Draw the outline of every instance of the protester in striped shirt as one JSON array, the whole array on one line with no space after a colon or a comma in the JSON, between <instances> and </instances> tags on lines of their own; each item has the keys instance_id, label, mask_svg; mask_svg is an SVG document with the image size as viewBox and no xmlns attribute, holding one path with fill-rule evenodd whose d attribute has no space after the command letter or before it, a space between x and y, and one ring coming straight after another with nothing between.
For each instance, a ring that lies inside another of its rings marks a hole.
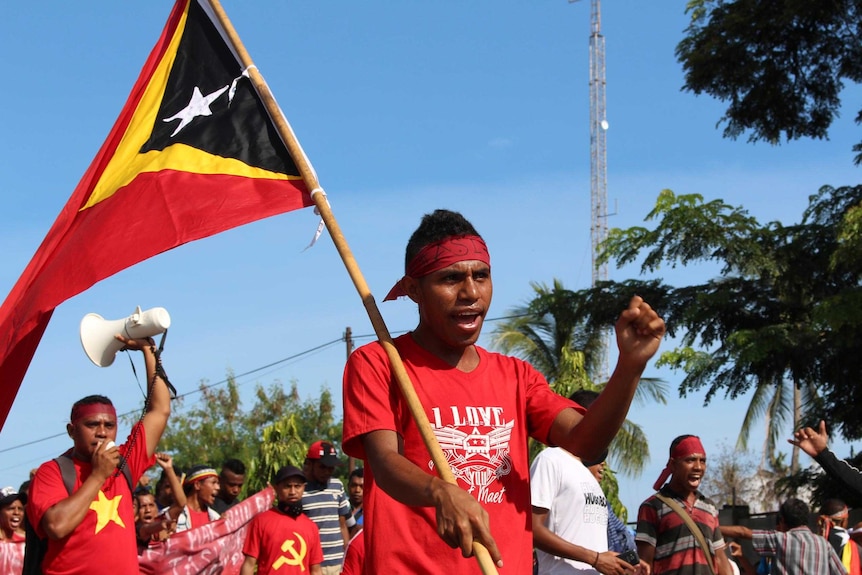
<instances>
[{"instance_id":1,"label":"protester in striped shirt","mask_svg":"<svg viewBox=\"0 0 862 575\"><path fill-rule=\"evenodd\" d=\"M846 570L832 547L825 538L812 532L808 526L810 511L806 503L798 499L789 498L778 509L777 530L753 530L743 526L721 526L721 533L726 537L750 539L756 552L762 555L773 556L773 561L771 575L806 574L829 575L848 575Z\"/></svg>"},{"instance_id":2,"label":"protester in striped shirt","mask_svg":"<svg viewBox=\"0 0 862 575\"><path fill-rule=\"evenodd\" d=\"M349 539L348 528L353 521L351 514L350 505L341 480L332 477L335 467L340 461L332 444L325 441L317 441L309 448L305 462L305 473L308 480L302 500L303 512L319 527L323 559L321 569L323 575L338 575L341 570L345 547Z\"/></svg>"},{"instance_id":3,"label":"protester in striped shirt","mask_svg":"<svg viewBox=\"0 0 862 575\"><path fill-rule=\"evenodd\" d=\"M682 435L672 441L667 465L653 487L660 492L649 498L639 507L636 540L638 556L652 567L652 575L731 575L733 569L725 552L726 545L719 528L718 511L714 504L698 490L706 470L706 454L700 439L693 435ZM681 515L676 512L666 501L676 502L694 522L704 536L708 551L707 555ZM665 485L669 476L671 480Z\"/></svg>"}]
</instances>

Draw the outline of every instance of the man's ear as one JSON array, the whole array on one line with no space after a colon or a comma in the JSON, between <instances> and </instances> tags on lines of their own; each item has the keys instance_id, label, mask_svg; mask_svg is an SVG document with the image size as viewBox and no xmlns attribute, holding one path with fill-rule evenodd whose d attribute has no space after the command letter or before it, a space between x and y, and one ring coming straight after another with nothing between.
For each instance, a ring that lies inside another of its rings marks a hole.
<instances>
[{"instance_id":1,"label":"man's ear","mask_svg":"<svg viewBox=\"0 0 862 575\"><path fill-rule=\"evenodd\" d=\"M401 286L404 291L412 301L419 304L419 279L404 275L400 281Z\"/></svg>"},{"instance_id":2,"label":"man's ear","mask_svg":"<svg viewBox=\"0 0 862 575\"><path fill-rule=\"evenodd\" d=\"M71 423L67 423L66 428L67 434L68 434L70 438L74 439L73 433L74 431L74 427Z\"/></svg>"}]
</instances>

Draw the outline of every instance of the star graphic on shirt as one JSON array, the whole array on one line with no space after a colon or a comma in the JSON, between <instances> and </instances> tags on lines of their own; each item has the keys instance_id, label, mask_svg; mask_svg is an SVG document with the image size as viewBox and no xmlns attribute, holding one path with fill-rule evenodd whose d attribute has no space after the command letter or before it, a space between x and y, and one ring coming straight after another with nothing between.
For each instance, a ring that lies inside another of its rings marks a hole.
<instances>
[{"instance_id":1,"label":"star graphic on shirt","mask_svg":"<svg viewBox=\"0 0 862 575\"><path fill-rule=\"evenodd\" d=\"M121 527L125 527L124 523L119 515L118 510L122 495L118 495L110 499L107 498L103 491L99 490L98 500L91 502L89 508L97 513L97 522L95 530L96 535L111 521L115 522Z\"/></svg>"},{"instance_id":2,"label":"star graphic on shirt","mask_svg":"<svg viewBox=\"0 0 862 575\"><path fill-rule=\"evenodd\" d=\"M162 120L165 122L170 122L176 119L181 119L180 123L171 135L172 138L195 118L201 116L209 116L213 114L209 106L224 93L230 86L226 86L204 96L196 85L195 86L190 101L186 107L173 116Z\"/></svg>"}]
</instances>

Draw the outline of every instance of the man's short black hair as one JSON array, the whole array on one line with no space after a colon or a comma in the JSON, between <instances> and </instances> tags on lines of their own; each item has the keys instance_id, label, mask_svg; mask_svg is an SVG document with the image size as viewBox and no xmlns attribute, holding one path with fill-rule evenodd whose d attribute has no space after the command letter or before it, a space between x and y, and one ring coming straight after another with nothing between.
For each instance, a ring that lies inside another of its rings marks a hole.
<instances>
[{"instance_id":1,"label":"man's short black hair","mask_svg":"<svg viewBox=\"0 0 862 575\"><path fill-rule=\"evenodd\" d=\"M795 498L788 498L780 507L778 513L779 517L788 529L808 525L810 510L808 505L802 500Z\"/></svg>"},{"instance_id":2,"label":"man's short black hair","mask_svg":"<svg viewBox=\"0 0 862 575\"><path fill-rule=\"evenodd\" d=\"M358 467L351 471L348 477L348 482L355 477L362 478L364 478L364 468L362 467Z\"/></svg>"},{"instance_id":3,"label":"man's short black hair","mask_svg":"<svg viewBox=\"0 0 862 575\"><path fill-rule=\"evenodd\" d=\"M822 515L831 516L839 513L845 510L847 507L844 501L835 498L831 498L824 501L821 507L820 514Z\"/></svg>"},{"instance_id":4,"label":"man's short black hair","mask_svg":"<svg viewBox=\"0 0 862 575\"><path fill-rule=\"evenodd\" d=\"M245 464L241 461L237 459L232 458L225 461L222 466L222 470L228 470L232 472L237 475L246 475L246 468Z\"/></svg>"},{"instance_id":5,"label":"man's short black hair","mask_svg":"<svg viewBox=\"0 0 862 575\"><path fill-rule=\"evenodd\" d=\"M424 215L419 225L408 241L405 254L405 271L412 260L424 246L453 236L472 235L480 236L472 224L460 213L442 209L438 209L431 213Z\"/></svg>"}]
</instances>

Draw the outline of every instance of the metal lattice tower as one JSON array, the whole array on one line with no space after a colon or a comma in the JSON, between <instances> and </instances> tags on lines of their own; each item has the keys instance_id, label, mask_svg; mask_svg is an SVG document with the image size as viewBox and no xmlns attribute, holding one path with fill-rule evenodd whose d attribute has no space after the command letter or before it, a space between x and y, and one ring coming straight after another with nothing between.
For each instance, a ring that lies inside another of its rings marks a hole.
<instances>
[{"instance_id":1,"label":"metal lattice tower","mask_svg":"<svg viewBox=\"0 0 862 575\"><path fill-rule=\"evenodd\" d=\"M606 93L605 40L601 32L601 13L600 0L591 0L591 30L589 42L589 70L591 163L591 239L592 261L592 284L594 288L598 282L609 280L607 264L598 262L598 248L606 239L608 234L607 187L607 162L606 137L608 126L606 111ZM608 378L608 351L610 334L607 330L603 335L601 344L598 382L605 382Z\"/></svg>"}]
</instances>

